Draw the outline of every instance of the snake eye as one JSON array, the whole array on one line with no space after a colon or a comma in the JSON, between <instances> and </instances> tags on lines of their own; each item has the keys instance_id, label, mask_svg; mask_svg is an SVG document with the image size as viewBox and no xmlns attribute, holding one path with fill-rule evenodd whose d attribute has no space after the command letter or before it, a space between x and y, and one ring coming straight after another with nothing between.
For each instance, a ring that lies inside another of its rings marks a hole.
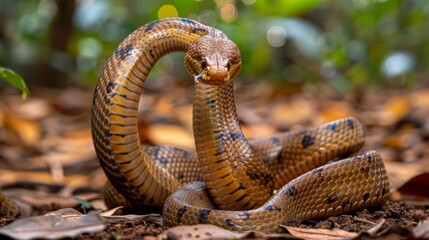
<instances>
[{"instance_id":1,"label":"snake eye","mask_svg":"<svg viewBox=\"0 0 429 240\"><path fill-rule=\"evenodd\" d=\"M229 60L228 60L227 64L226 68L227 66L227 70L230 70L231 65Z\"/></svg>"},{"instance_id":2,"label":"snake eye","mask_svg":"<svg viewBox=\"0 0 429 240\"><path fill-rule=\"evenodd\" d=\"M204 58L201 62L201 65L202 69L205 69L207 64L206 60Z\"/></svg>"}]
</instances>

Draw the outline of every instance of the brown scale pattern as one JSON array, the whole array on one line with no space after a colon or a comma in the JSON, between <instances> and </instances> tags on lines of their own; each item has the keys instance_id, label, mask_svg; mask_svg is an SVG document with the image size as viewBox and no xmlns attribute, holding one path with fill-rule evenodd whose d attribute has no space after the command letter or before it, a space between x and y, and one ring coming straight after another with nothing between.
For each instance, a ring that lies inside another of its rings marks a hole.
<instances>
[{"instance_id":1,"label":"brown scale pattern","mask_svg":"<svg viewBox=\"0 0 429 240\"><path fill-rule=\"evenodd\" d=\"M132 208L141 210L148 206L163 209L164 220L168 227L181 224L212 223L235 231L258 230L277 233L279 224L288 216L312 219L348 212L370 206L382 205L388 198L389 188L386 172L379 156L373 152L325 165L328 161L348 155L359 150L363 144L363 129L356 119L348 118L310 129L285 133L270 138L247 141L240 129L234 103L232 82L239 73L241 62L239 50L222 32L189 19L171 18L158 20L145 25L129 35L119 46L105 65L95 91L92 112L92 130L95 148L101 165L110 181L105 188L106 202L111 206L120 204ZM194 102L194 132L197 152L165 146L146 147L141 145L138 137L137 112L141 92L148 74L159 58L173 51L185 51L185 65L188 71L196 79ZM181 188L184 183L202 179L206 182L193 182ZM281 189L272 197L273 189Z\"/></svg>"},{"instance_id":2,"label":"brown scale pattern","mask_svg":"<svg viewBox=\"0 0 429 240\"><path fill-rule=\"evenodd\" d=\"M273 195L271 199L258 209L244 211L231 211L215 210L213 204L209 199L203 182L190 182L167 199L163 213L164 221L167 226L188 225L203 223L210 223L229 230L241 232L251 230L262 231L268 233L281 232L279 225L289 217L314 220L325 218L334 215L345 214L372 206L379 206L385 203L389 197L389 183L385 169L380 156L374 150L366 153L325 165L308 172L289 182Z\"/></svg>"}]
</instances>

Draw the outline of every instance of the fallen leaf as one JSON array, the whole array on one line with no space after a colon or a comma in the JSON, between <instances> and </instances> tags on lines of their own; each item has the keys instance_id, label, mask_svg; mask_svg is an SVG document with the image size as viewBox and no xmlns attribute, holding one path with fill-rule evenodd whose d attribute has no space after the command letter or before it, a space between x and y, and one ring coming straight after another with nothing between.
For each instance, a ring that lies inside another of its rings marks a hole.
<instances>
[{"instance_id":1,"label":"fallen leaf","mask_svg":"<svg viewBox=\"0 0 429 240\"><path fill-rule=\"evenodd\" d=\"M412 232L413 232L414 238L419 239L425 239L429 238L429 219L426 219L425 221L414 228Z\"/></svg>"},{"instance_id":2,"label":"fallen leaf","mask_svg":"<svg viewBox=\"0 0 429 240\"><path fill-rule=\"evenodd\" d=\"M186 148L187 149L194 149L195 147L194 139L192 133L177 125L157 124L153 124L148 127L147 131L148 137L147 135L148 139L156 145L169 145Z\"/></svg>"},{"instance_id":3,"label":"fallen leaf","mask_svg":"<svg viewBox=\"0 0 429 240\"><path fill-rule=\"evenodd\" d=\"M292 125L300 123L300 124L309 121L314 114L315 110L309 101L302 100L298 100L291 103L280 103L273 107L270 118L274 126L284 129L289 129Z\"/></svg>"},{"instance_id":4,"label":"fallen leaf","mask_svg":"<svg viewBox=\"0 0 429 240\"><path fill-rule=\"evenodd\" d=\"M349 102L343 101L327 101L322 104L324 105L320 108L320 113L318 118L316 117L315 123L320 124L336 120L350 116L352 116L356 115L356 114Z\"/></svg>"},{"instance_id":5,"label":"fallen leaf","mask_svg":"<svg viewBox=\"0 0 429 240\"><path fill-rule=\"evenodd\" d=\"M195 238L205 239L209 238L214 239L239 239L239 234L224 229L213 225L205 224L198 224L200 225L186 226L179 226L171 228L163 232L159 237L159 239L178 239L176 240L185 239L197 239Z\"/></svg>"},{"instance_id":6,"label":"fallen leaf","mask_svg":"<svg viewBox=\"0 0 429 240\"><path fill-rule=\"evenodd\" d=\"M41 130L38 123L36 121L23 117L13 114L6 112L4 113L3 119L5 128L6 128L16 133L25 144L30 145L36 144L40 139L41 137Z\"/></svg>"},{"instance_id":7,"label":"fallen leaf","mask_svg":"<svg viewBox=\"0 0 429 240\"><path fill-rule=\"evenodd\" d=\"M314 229L304 228L285 226L281 226L286 228L289 233L296 237L297 237L305 239L314 239L318 240L323 239L352 239L358 236L359 234L355 232L350 232L335 228L333 229Z\"/></svg>"},{"instance_id":8,"label":"fallen leaf","mask_svg":"<svg viewBox=\"0 0 429 240\"><path fill-rule=\"evenodd\" d=\"M102 195L99 193L88 193L76 194L72 196L60 196L57 194L52 194L41 191L30 190L24 189L6 189L2 191L8 194L8 196L15 200L18 200L29 204L32 206L40 207L50 205L54 203L61 208L72 207L79 206L80 203L76 201L73 197L81 199L86 201L90 201L102 198Z\"/></svg>"},{"instance_id":9,"label":"fallen leaf","mask_svg":"<svg viewBox=\"0 0 429 240\"><path fill-rule=\"evenodd\" d=\"M238 233L224 229L220 227L208 224L197 224L199 225L185 226L177 226L169 229L165 231L158 236L158 239L173 239L177 240L184 239L301 239L286 233L284 234L267 234L260 232L254 231L250 231L242 233Z\"/></svg>"},{"instance_id":10,"label":"fallen leaf","mask_svg":"<svg viewBox=\"0 0 429 240\"><path fill-rule=\"evenodd\" d=\"M105 227L105 225L99 215L100 211L94 211L84 215L73 209L61 209L61 210L50 212L42 216L38 216L20 219L13 223L4 227L0 228L0 234L17 239L54 239L72 237L85 233L96 232L102 231Z\"/></svg>"},{"instance_id":11,"label":"fallen leaf","mask_svg":"<svg viewBox=\"0 0 429 240\"><path fill-rule=\"evenodd\" d=\"M396 97L391 97L386 103L384 107L377 114L379 122L386 126L391 125L395 123L404 117L410 110L411 106L410 107L411 102L409 98L406 96L394 96Z\"/></svg>"},{"instance_id":12,"label":"fallen leaf","mask_svg":"<svg viewBox=\"0 0 429 240\"><path fill-rule=\"evenodd\" d=\"M158 214L148 214L142 215L128 214L126 215L113 215L109 216L103 215L101 217L105 222L117 224L120 223L125 223L130 222L134 224L147 223L153 223L161 226L163 225L162 216Z\"/></svg>"},{"instance_id":13,"label":"fallen leaf","mask_svg":"<svg viewBox=\"0 0 429 240\"><path fill-rule=\"evenodd\" d=\"M400 192L406 194L418 196L429 198L429 173L424 173L410 179L403 185L396 190Z\"/></svg>"}]
</instances>

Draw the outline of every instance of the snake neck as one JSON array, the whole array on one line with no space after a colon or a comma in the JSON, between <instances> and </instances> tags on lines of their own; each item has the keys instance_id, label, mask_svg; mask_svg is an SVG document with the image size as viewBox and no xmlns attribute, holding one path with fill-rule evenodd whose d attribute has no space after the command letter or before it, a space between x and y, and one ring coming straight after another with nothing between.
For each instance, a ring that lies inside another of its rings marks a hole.
<instances>
[{"instance_id":1,"label":"snake neck","mask_svg":"<svg viewBox=\"0 0 429 240\"><path fill-rule=\"evenodd\" d=\"M169 53L179 51L186 51L193 42L201 36L219 31L188 19L172 18L158 20L143 26L128 36L119 46L105 65L98 84L95 90L92 112L92 130L94 144L99 161L112 185L134 205L137 209L146 205L161 207L167 196L180 187L181 183L164 169L156 166L142 149L138 134L137 113L144 82L155 63L163 56Z\"/></svg>"},{"instance_id":2,"label":"snake neck","mask_svg":"<svg viewBox=\"0 0 429 240\"><path fill-rule=\"evenodd\" d=\"M198 157L200 161L202 175L211 196L219 209L238 210L251 209L262 205L271 196L273 175L264 165L262 161L257 157L253 149L244 136L241 130L236 112L233 94L233 82L223 85L208 85L201 83L195 83L195 89L193 115L194 133Z\"/></svg>"}]
</instances>

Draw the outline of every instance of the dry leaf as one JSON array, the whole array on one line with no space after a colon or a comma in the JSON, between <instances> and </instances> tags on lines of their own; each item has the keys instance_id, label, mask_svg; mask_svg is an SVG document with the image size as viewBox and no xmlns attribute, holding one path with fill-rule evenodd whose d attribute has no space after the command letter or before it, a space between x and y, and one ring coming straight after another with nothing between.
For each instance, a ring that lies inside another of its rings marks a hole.
<instances>
[{"instance_id":1,"label":"dry leaf","mask_svg":"<svg viewBox=\"0 0 429 240\"><path fill-rule=\"evenodd\" d=\"M405 184L398 188L399 192L411 195L419 196L429 198L429 173L424 173L414 177L405 183Z\"/></svg>"},{"instance_id":2,"label":"dry leaf","mask_svg":"<svg viewBox=\"0 0 429 240\"><path fill-rule=\"evenodd\" d=\"M383 108L377 115L379 119L378 120L379 123L386 126L391 125L395 123L404 117L410 110L411 106L410 105L411 103L410 98L409 100L407 96L394 96L396 97L391 97L387 102Z\"/></svg>"},{"instance_id":3,"label":"dry leaf","mask_svg":"<svg viewBox=\"0 0 429 240\"><path fill-rule=\"evenodd\" d=\"M181 127L176 125L158 124L152 124L147 128L148 139L156 145L169 145L186 148L187 149L194 149L195 147L194 139L192 133L185 130Z\"/></svg>"},{"instance_id":4,"label":"dry leaf","mask_svg":"<svg viewBox=\"0 0 429 240\"><path fill-rule=\"evenodd\" d=\"M254 124L246 126L242 126L242 130L244 134L248 139L255 138L260 138L272 136L278 133L277 129L273 127L274 126L267 124L261 123L259 124Z\"/></svg>"},{"instance_id":5,"label":"dry leaf","mask_svg":"<svg viewBox=\"0 0 429 240\"><path fill-rule=\"evenodd\" d=\"M204 239L239 239L240 234L235 233L213 225L205 224L198 224L200 225L186 226L179 226L171 228L163 232L159 237L159 239L178 239L176 240L185 239L197 239L195 238Z\"/></svg>"},{"instance_id":6,"label":"dry leaf","mask_svg":"<svg viewBox=\"0 0 429 240\"><path fill-rule=\"evenodd\" d=\"M40 139L41 137L41 130L38 123L36 121L29 119L16 115L6 112L5 112L3 117L4 125L6 128L16 133L25 144L30 145L36 144Z\"/></svg>"},{"instance_id":7,"label":"dry leaf","mask_svg":"<svg viewBox=\"0 0 429 240\"><path fill-rule=\"evenodd\" d=\"M253 231L246 232L242 233L238 233L224 229L220 227L208 224L197 224L199 225L187 226L179 226L168 229L158 236L158 239L177 239L175 240L184 239L301 239L288 234L266 234L261 232Z\"/></svg>"},{"instance_id":8,"label":"dry leaf","mask_svg":"<svg viewBox=\"0 0 429 240\"><path fill-rule=\"evenodd\" d=\"M425 221L414 228L413 231L414 238L419 239L425 239L429 238L429 219L426 219Z\"/></svg>"},{"instance_id":9,"label":"dry leaf","mask_svg":"<svg viewBox=\"0 0 429 240\"><path fill-rule=\"evenodd\" d=\"M22 239L55 239L69 237L74 237L83 233L96 232L102 231L105 227L105 226L102 220L99 216L100 211L94 211L84 215L73 209L62 209L57 211L51 212L43 216L38 216L21 219L7 226L0 228L0 234L13 238Z\"/></svg>"},{"instance_id":10,"label":"dry leaf","mask_svg":"<svg viewBox=\"0 0 429 240\"><path fill-rule=\"evenodd\" d=\"M299 237L305 239L313 239L317 240L326 239L352 239L358 236L360 234L353 232L349 232L339 229L333 228L335 229L313 229L294 227L286 226L282 226L286 228L288 232L294 236Z\"/></svg>"},{"instance_id":11,"label":"dry leaf","mask_svg":"<svg viewBox=\"0 0 429 240\"><path fill-rule=\"evenodd\" d=\"M284 102L274 106L271 112L271 122L277 127L284 129L288 128L295 124L300 124L308 121L313 117L315 110L309 101L298 100L292 103L288 103Z\"/></svg>"},{"instance_id":12,"label":"dry leaf","mask_svg":"<svg viewBox=\"0 0 429 240\"><path fill-rule=\"evenodd\" d=\"M161 226L163 225L162 216L158 214L134 215L136 214L129 214L125 215L119 215L105 216L101 216L101 217L105 222L110 223L118 224L119 223L125 223L130 222L134 224L147 223L153 223Z\"/></svg>"},{"instance_id":13,"label":"dry leaf","mask_svg":"<svg viewBox=\"0 0 429 240\"><path fill-rule=\"evenodd\" d=\"M2 191L8 194L7 195L13 199L30 204L32 206L36 206L40 207L49 205L53 203L62 208L79 206L79 203L74 200L73 197L81 199L87 201L91 201L95 199L99 199L103 196L99 193L86 193L78 194L71 196L60 196L57 194L52 194L41 191L30 190L24 189L7 189Z\"/></svg>"},{"instance_id":14,"label":"dry leaf","mask_svg":"<svg viewBox=\"0 0 429 240\"><path fill-rule=\"evenodd\" d=\"M320 124L332 121L351 116L355 116L356 115L352 107L348 102L344 101L326 101L325 103L324 101L322 108L321 108L319 117L315 119L315 124ZM315 112L311 113L314 115Z\"/></svg>"}]
</instances>

